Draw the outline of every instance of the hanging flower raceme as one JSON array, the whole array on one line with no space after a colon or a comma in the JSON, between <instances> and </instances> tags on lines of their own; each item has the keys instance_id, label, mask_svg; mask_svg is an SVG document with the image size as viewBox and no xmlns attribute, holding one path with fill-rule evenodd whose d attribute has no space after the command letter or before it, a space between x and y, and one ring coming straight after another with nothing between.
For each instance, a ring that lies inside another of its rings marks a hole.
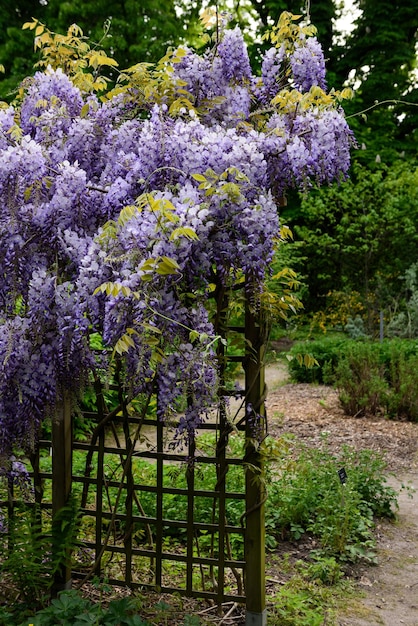
<instances>
[{"instance_id":1,"label":"hanging flower raceme","mask_svg":"<svg viewBox=\"0 0 418 626\"><path fill-rule=\"evenodd\" d=\"M272 46L264 55L260 77L253 74L241 31L223 27L219 40L201 55L188 48L175 51L153 71L140 64L127 71L117 89L101 100L97 96L82 94L71 77L56 69L38 73L23 83L21 103L0 109L0 268L0 458L7 458L15 447L32 448L44 417L53 414L66 391L76 397L95 362L89 335L99 335L105 347L99 367L108 367L112 350L125 361L131 394L157 392L158 417L165 420L185 405L176 440L191 440L213 404L217 394L215 346L218 338L210 321L207 302L213 284L227 288L244 273L260 293L280 231L276 199L290 187L305 188L314 183L327 183L347 176L352 137L339 105L339 94L326 94L323 55L317 40L287 15L272 39Z\"/></svg>"},{"instance_id":2,"label":"hanging flower raceme","mask_svg":"<svg viewBox=\"0 0 418 626\"><path fill-rule=\"evenodd\" d=\"M326 89L325 70L325 61L322 49L316 37L307 38L302 37L296 42L294 52L291 56L290 62L292 70L293 78L296 88L303 92L309 91L314 86L318 86L324 90Z\"/></svg>"}]
</instances>

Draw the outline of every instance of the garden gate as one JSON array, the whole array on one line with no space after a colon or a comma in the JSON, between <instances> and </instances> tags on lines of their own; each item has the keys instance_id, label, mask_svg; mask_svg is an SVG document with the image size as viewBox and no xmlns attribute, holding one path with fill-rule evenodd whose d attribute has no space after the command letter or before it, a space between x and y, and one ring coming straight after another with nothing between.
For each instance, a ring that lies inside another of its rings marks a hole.
<instances>
[{"instance_id":1,"label":"garden gate","mask_svg":"<svg viewBox=\"0 0 418 626\"><path fill-rule=\"evenodd\" d=\"M245 349L240 355L231 356L223 344L219 344L218 353L222 385L226 367L235 362L243 369L245 389L241 391L224 390L212 418L200 429L205 446L201 445L199 437L185 450L179 450L170 444L171 427L150 417L139 417L128 412L120 385L114 385L113 392L119 394L119 407L108 411L100 383L96 385L97 408L96 423L91 441L87 443L73 441L70 404L64 402L61 418L52 424L52 441L41 441L41 446L52 448L51 468L39 467L39 457L34 469L35 492L42 507L52 508L53 515L66 507L71 490L81 497L81 546L73 556L72 568L64 563L55 580L55 591L70 587L72 580L100 576L112 584L208 599L219 605L227 602L246 603L246 625L262 626L266 625L264 555L264 487L260 476L261 464L257 446L266 435L264 365L265 336L260 316L246 305L245 327L222 328L227 303L224 295L219 294L217 331L231 338L240 337ZM48 480L51 485L51 503L44 502ZM240 396L232 403L239 406L231 412L228 396ZM210 433L214 442L213 449L207 448Z\"/></svg>"}]
</instances>

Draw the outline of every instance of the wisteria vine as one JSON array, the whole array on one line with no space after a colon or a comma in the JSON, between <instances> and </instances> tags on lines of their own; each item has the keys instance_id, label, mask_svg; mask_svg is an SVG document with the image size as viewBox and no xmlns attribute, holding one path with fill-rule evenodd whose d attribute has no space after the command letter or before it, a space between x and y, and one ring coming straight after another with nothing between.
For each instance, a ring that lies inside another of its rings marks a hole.
<instances>
[{"instance_id":1,"label":"wisteria vine","mask_svg":"<svg viewBox=\"0 0 418 626\"><path fill-rule=\"evenodd\" d=\"M352 136L339 104L339 94L326 94L324 57L316 37L285 13L263 58L260 77L253 73L241 30L224 28L215 44L200 55L186 47L173 52L153 72L141 64L122 74L117 88L102 97L81 90L60 68L48 68L23 81L21 100L0 110L0 270L0 459L10 459L16 449L30 450L35 444L43 419L56 414L65 393L76 400L98 360L89 340L93 333L124 359L132 395L156 389L159 419L167 419L188 398L178 430L179 438L191 439L216 398L217 372L213 349L215 333L206 304L213 285L226 287L239 275L251 276L256 289L261 289L280 231L277 200L291 187L303 188L344 178L347 174ZM101 366L107 367L111 351L103 351Z\"/></svg>"}]
</instances>

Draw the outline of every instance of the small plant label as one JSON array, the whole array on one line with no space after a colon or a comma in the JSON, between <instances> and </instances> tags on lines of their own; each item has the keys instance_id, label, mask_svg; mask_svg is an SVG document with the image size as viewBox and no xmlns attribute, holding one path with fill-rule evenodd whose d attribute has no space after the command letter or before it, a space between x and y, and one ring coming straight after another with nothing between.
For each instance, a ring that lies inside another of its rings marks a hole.
<instances>
[{"instance_id":1,"label":"small plant label","mask_svg":"<svg viewBox=\"0 0 418 626\"><path fill-rule=\"evenodd\" d=\"M345 468L342 468L338 470L338 473L341 484L345 484L347 479L347 474Z\"/></svg>"}]
</instances>

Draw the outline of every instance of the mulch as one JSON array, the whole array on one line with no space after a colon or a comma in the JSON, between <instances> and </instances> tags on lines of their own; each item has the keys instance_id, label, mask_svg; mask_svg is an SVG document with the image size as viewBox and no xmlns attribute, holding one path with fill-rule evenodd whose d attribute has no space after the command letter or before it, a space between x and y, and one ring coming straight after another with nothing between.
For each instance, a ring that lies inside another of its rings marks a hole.
<instances>
[{"instance_id":1,"label":"mulch","mask_svg":"<svg viewBox=\"0 0 418 626\"><path fill-rule=\"evenodd\" d=\"M388 471L400 473L418 468L418 423L391 420L382 415L367 415L363 417L352 417L345 415L338 398L338 392L330 387L317 385L288 383L268 393L266 404L269 428L269 434L274 437L279 437L285 433L291 433L308 445L316 446L323 442L326 435L327 447L332 453L337 453L345 444L357 450L368 449L381 453L386 461Z\"/></svg>"}]
</instances>

